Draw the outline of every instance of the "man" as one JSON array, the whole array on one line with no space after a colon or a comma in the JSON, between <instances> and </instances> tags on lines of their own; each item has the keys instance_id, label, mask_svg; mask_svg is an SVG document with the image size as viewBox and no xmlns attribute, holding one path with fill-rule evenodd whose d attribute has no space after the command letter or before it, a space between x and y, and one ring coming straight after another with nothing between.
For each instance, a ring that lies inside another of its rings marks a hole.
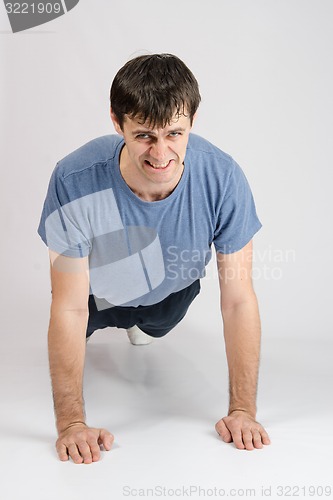
<instances>
[{"instance_id":1,"label":"man","mask_svg":"<svg viewBox=\"0 0 333 500\"><path fill-rule=\"evenodd\" d=\"M71 458L76 463L90 463L100 458L100 444L109 451L114 438L107 430L88 427L85 422L82 386L86 341L95 330L111 326L126 329L131 343L137 345L149 343L155 337L163 337L183 318L189 306L200 290L200 280L211 257L211 244L216 248L221 295L221 304L230 382L230 398L228 415L217 422L215 429L225 442L234 442L237 448L251 450L270 443L267 433L256 420L256 396L260 343L260 322L257 302L251 281L252 237L262 227L257 217L251 192L243 172L233 159L205 140L190 133L200 101L198 84L192 73L180 59L170 54L157 54L138 57L128 62L118 72L111 86L111 119L118 134L95 139L60 161L52 174L38 232L49 248L51 268L52 302L48 336L49 356L58 438L56 446L60 460Z\"/></svg>"}]
</instances>

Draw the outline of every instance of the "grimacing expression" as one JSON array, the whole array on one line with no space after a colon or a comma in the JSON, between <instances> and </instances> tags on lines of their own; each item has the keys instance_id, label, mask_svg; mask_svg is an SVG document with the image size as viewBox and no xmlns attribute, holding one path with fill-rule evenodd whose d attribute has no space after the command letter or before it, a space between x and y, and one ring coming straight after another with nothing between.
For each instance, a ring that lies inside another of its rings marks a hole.
<instances>
[{"instance_id":1,"label":"grimacing expression","mask_svg":"<svg viewBox=\"0 0 333 500\"><path fill-rule=\"evenodd\" d=\"M184 114L175 116L174 119L163 128L151 128L146 124L142 124L138 118L130 118L126 114L122 130L113 114L111 114L112 119L117 132L124 137L126 150L133 175L142 182L158 184L171 183L174 181L178 182L181 176L183 169L183 164L190 131L192 127L190 118Z\"/></svg>"}]
</instances>

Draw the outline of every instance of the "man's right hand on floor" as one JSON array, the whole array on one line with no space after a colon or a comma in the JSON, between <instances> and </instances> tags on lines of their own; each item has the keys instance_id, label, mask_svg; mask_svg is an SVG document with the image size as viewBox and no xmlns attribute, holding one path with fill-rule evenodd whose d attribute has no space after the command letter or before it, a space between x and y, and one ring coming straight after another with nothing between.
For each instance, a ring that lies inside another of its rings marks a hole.
<instances>
[{"instance_id":1,"label":"man's right hand on floor","mask_svg":"<svg viewBox=\"0 0 333 500\"><path fill-rule=\"evenodd\" d=\"M114 436L108 431L104 429L91 428L82 423L73 425L59 433L59 437L56 443L56 447L60 461L66 461L70 458L77 464L83 463L87 464L98 461L100 458L100 445L102 445L106 451L110 450L114 440Z\"/></svg>"}]
</instances>

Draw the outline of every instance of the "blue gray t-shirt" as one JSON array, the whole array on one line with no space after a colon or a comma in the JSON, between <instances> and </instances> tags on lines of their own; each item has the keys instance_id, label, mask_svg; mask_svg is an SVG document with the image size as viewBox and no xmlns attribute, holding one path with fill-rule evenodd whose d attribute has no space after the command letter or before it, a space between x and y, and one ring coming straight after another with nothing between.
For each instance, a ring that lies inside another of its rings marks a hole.
<instances>
[{"instance_id":1,"label":"blue gray t-shirt","mask_svg":"<svg viewBox=\"0 0 333 500\"><path fill-rule=\"evenodd\" d=\"M167 198L152 202L143 201L133 193L124 180L120 172L119 159L124 142L120 135L108 135L92 140L60 161L55 168L51 177L38 230L39 235L51 250L69 257L78 258L89 255L90 293L94 295L99 309L115 306L128 306L149 305L159 302L174 292L180 291L205 275L205 267L210 260L212 242L219 253L235 253L248 243L261 227L250 188L242 170L232 158L204 139L194 134L190 134L184 165L183 175L175 189Z\"/></svg>"}]
</instances>

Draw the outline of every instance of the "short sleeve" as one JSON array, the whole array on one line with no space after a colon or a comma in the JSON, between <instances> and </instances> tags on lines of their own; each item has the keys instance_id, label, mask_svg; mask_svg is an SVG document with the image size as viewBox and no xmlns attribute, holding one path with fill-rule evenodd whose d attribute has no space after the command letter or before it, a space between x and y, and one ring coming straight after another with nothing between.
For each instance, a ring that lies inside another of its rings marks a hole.
<instances>
[{"instance_id":1,"label":"short sleeve","mask_svg":"<svg viewBox=\"0 0 333 500\"><path fill-rule=\"evenodd\" d=\"M38 233L45 244L52 250L60 254L70 257L84 257L89 254L91 245L89 239L84 233L82 226L79 221L83 219L83 214L78 214L75 201L71 201L62 176L57 165L54 170L50 179L47 193L42 212L38 229Z\"/></svg>"},{"instance_id":2,"label":"short sleeve","mask_svg":"<svg viewBox=\"0 0 333 500\"><path fill-rule=\"evenodd\" d=\"M213 240L216 251L225 254L233 253L242 249L262 226L257 214L254 199L248 182L240 166L233 160L231 173L228 179L224 197L218 214L216 227Z\"/></svg>"}]
</instances>

